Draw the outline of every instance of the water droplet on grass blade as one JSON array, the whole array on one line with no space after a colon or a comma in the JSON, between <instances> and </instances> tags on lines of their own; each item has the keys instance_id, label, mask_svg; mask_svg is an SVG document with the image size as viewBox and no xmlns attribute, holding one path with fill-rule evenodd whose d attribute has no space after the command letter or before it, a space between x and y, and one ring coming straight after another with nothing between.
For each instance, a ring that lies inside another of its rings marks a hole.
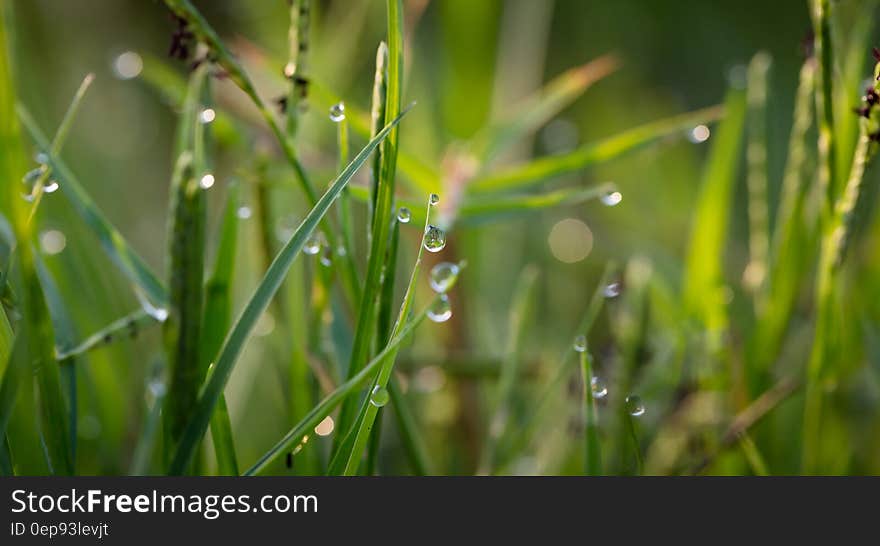
<instances>
[{"instance_id":1,"label":"water droplet on grass blade","mask_svg":"<svg viewBox=\"0 0 880 546\"><path fill-rule=\"evenodd\" d=\"M436 323L441 323L447 321L452 315L451 305L448 298L445 294L441 294L429 308L427 311L427 318Z\"/></svg>"},{"instance_id":2,"label":"water droplet on grass blade","mask_svg":"<svg viewBox=\"0 0 880 546\"><path fill-rule=\"evenodd\" d=\"M380 408L384 406L388 403L390 397L388 391L383 387L377 384L373 389L370 396L370 403L374 406Z\"/></svg>"},{"instance_id":3,"label":"water droplet on grass blade","mask_svg":"<svg viewBox=\"0 0 880 546\"><path fill-rule=\"evenodd\" d=\"M576 352L582 353L586 351L587 347L587 340L585 335L580 335L575 338L574 344L573 342L573 347Z\"/></svg>"},{"instance_id":4,"label":"water droplet on grass blade","mask_svg":"<svg viewBox=\"0 0 880 546\"><path fill-rule=\"evenodd\" d=\"M606 298L615 298L620 295L621 289L620 283L616 282L612 282L607 285L604 289L603 293Z\"/></svg>"},{"instance_id":5,"label":"water droplet on grass blade","mask_svg":"<svg viewBox=\"0 0 880 546\"><path fill-rule=\"evenodd\" d=\"M430 284L433 290L438 293L445 293L455 285L460 271L459 265L448 262L443 262L434 266L430 273Z\"/></svg>"},{"instance_id":6,"label":"water droplet on grass blade","mask_svg":"<svg viewBox=\"0 0 880 546\"><path fill-rule=\"evenodd\" d=\"M646 409L641 399L638 395L631 395L626 397L625 402L626 409L629 414L634 417L639 417L645 414Z\"/></svg>"},{"instance_id":7,"label":"water droplet on grass blade","mask_svg":"<svg viewBox=\"0 0 880 546\"><path fill-rule=\"evenodd\" d=\"M695 143L701 143L706 141L710 137L711 133L709 128L705 125L700 124L693 128L688 134L688 138L690 142Z\"/></svg>"},{"instance_id":8,"label":"water droplet on grass blade","mask_svg":"<svg viewBox=\"0 0 880 546\"><path fill-rule=\"evenodd\" d=\"M429 204L433 206L438 204L440 199L439 195L435 193L431 193L429 197Z\"/></svg>"},{"instance_id":9,"label":"water droplet on grass blade","mask_svg":"<svg viewBox=\"0 0 880 546\"><path fill-rule=\"evenodd\" d=\"M215 181L215 177L211 174L205 174L200 180L199 184L202 189L209 189L214 185Z\"/></svg>"},{"instance_id":10,"label":"water droplet on grass blade","mask_svg":"<svg viewBox=\"0 0 880 546\"><path fill-rule=\"evenodd\" d=\"M330 120L336 123L343 121L345 118L345 106L343 102L339 102L330 107L329 116Z\"/></svg>"},{"instance_id":11,"label":"water droplet on grass blade","mask_svg":"<svg viewBox=\"0 0 880 546\"><path fill-rule=\"evenodd\" d=\"M330 267L332 264L332 249L328 246L324 246L320 256L319 260L322 266L326 267Z\"/></svg>"},{"instance_id":12,"label":"water droplet on grass blade","mask_svg":"<svg viewBox=\"0 0 880 546\"><path fill-rule=\"evenodd\" d=\"M400 207L397 214L397 218L400 223L406 224L410 222L411 218L411 214L410 210L406 207Z\"/></svg>"},{"instance_id":13,"label":"water droplet on grass blade","mask_svg":"<svg viewBox=\"0 0 880 546\"><path fill-rule=\"evenodd\" d=\"M214 120L216 116L216 112L210 108L206 108L200 113L199 120L202 124L206 124L210 123Z\"/></svg>"},{"instance_id":14,"label":"water droplet on grass blade","mask_svg":"<svg viewBox=\"0 0 880 546\"><path fill-rule=\"evenodd\" d=\"M34 186L39 179L45 171L46 167L45 166L41 166L27 172L22 178L22 184L26 186L28 193L32 191Z\"/></svg>"},{"instance_id":15,"label":"water droplet on grass blade","mask_svg":"<svg viewBox=\"0 0 880 546\"><path fill-rule=\"evenodd\" d=\"M239 219L249 219L252 215L252 211L250 207L242 206L237 209L236 214Z\"/></svg>"},{"instance_id":16,"label":"water droplet on grass blade","mask_svg":"<svg viewBox=\"0 0 880 546\"><path fill-rule=\"evenodd\" d=\"M446 235L443 230L433 225L429 225L427 226L424 238L424 248L430 252L435 253L440 251L446 246Z\"/></svg>"},{"instance_id":17,"label":"water droplet on grass blade","mask_svg":"<svg viewBox=\"0 0 880 546\"><path fill-rule=\"evenodd\" d=\"M60 188L59 183L55 180L50 180L43 188L44 193L50 194L55 192Z\"/></svg>"},{"instance_id":18,"label":"water droplet on grass blade","mask_svg":"<svg viewBox=\"0 0 880 546\"><path fill-rule=\"evenodd\" d=\"M618 191L609 191L603 195L600 199L602 203L606 206L612 207L618 205L622 200L622 194Z\"/></svg>"},{"instance_id":19,"label":"water droplet on grass blade","mask_svg":"<svg viewBox=\"0 0 880 546\"><path fill-rule=\"evenodd\" d=\"M322 238L320 232L313 232L309 237L304 244L303 248L303 252L308 255L316 255L321 250L322 244Z\"/></svg>"},{"instance_id":20,"label":"water droplet on grass blade","mask_svg":"<svg viewBox=\"0 0 880 546\"><path fill-rule=\"evenodd\" d=\"M597 376L593 376L591 379L591 390L594 398L598 399L602 399L606 397L608 393L608 389L604 382Z\"/></svg>"}]
</instances>

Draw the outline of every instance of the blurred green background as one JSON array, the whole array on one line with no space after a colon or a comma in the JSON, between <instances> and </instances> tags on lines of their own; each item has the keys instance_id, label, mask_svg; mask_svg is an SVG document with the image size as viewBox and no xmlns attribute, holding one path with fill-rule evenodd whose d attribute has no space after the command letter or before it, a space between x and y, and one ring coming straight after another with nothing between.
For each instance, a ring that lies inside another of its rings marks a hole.
<instances>
[{"instance_id":1,"label":"blurred green background","mask_svg":"<svg viewBox=\"0 0 880 546\"><path fill-rule=\"evenodd\" d=\"M503 162L515 163L536 156L557 154L639 124L720 103L730 83L758 50L772 55L767 125L770 208L778 202L798 75L811 22L803 0L614 0L406 0L407 40L404 102L419 103L401 127L401 149L439 171L457 146L561 72L611 52L620 59L620 69L595 84L531 139L504 156ZM474 473L488 407L487 396L508 335L507 316L518 273L529 263L540 268L537 302L523 345L525 373L517 394L518 414L527 414L532 394L565 349L607 262L646 264L662 285L677 290L709 140L695 143L684 136L551 183L586 186L613 180L624 197L619 206L607 207L596 201L454 230L442 259L465 259L470 263L453 295L454 319L446 324L426 324L398 361L431 452L442 473ZM157 271L162 271L175 113L165 96L141 77L126 78L119 55L134 51L146 65L156 58L184 77L187 66L166 56L175 22L161 1L14 1L17 74L20 98L50 135L86 72L97 74L62 154L108 217ZM89 474L128 472L145 416L144 387L159 356L159 332L154 329L134 339L94 351L81 378L78 471ZM353 107L369 109L376 46L385 34L385 3L372 0L314 1L308 74ZM48 195L40 215L40 231L57 230L65 234L64 250L47 256L82 338L137 307L137 299L61 196ZM257 82L260 94L270 100L285 93L281 71L287 48L288 7L284 0L195 2ZM291 426L273 362L271 325L264 324L263 335L253 338L227 389L239 457L247 466ZM267 177L286 190L273 193L271 217L281 227L307 210L265 131L251 129L218 137L209 229L216 230L224 184L234 177L245 182L244 206L253 206L249 184L266 156ZM505 464L507 473L555 473L579 472L578 395L575 387L561 391L553 414L532 444ZM880 472L877 412L877 377L872 374L846 415L832 471L866 473ZM335 126L314 100L296 142L314 181L331 180L336 162ZM676 392L660 380L674 359L655 355L647 359L661 368L647 372L640 391L648 409L642 421L646 450L674 411ZM745 185L739 169L725 271L736 311L748 252ZM262 273L255 226L244 220L236 281L239 303L247 297ZM590 336L600 373L612 376L616 350L613 301ZM775 473L797 472L798 442L767 443ZM409 472L392 426L386 427L381 468L384 473ZM244 96L228 82L216 82L217 111L249 112ZM566 219L579 219L564 245L580 260L560 261L549 240L553 228ZM404 229L402 280L413 258L420 232ZM721 473L748 472L742 456L734 451L712 469ZM837 1L842 22L866 16L865 2ZM706 409L704 418L721 431L732 409L723 403L720 417ZM796 397L778 409L798 422L801 404ZM849 381L864 381L864 368L855 363ZM863 446L852 441L850 426L865 432ZM776 435L787 421L781 420L763 434ZM330 439L318 437L316 450L326 450ZM354 136L354 150L365 141Z\"/></svg>"}]
</instances>

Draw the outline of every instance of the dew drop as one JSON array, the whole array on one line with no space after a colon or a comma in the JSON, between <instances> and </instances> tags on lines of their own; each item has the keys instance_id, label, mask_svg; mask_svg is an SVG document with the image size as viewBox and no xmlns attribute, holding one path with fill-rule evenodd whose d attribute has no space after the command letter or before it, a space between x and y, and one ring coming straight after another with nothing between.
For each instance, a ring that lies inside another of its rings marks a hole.
<instances>
[{"instance_id":1,"label":"dew drop","mask_svg":"<svg viewBox=\"0 0 880 546\"><path fill-rule=\"evenodd\" d=\"M278 219L276 223L276 236L279 242L286 244L295 232L298 222L298 218L292 214L288 214Z\"/></svg>"},{"instance_id":2,"label":"dew drop","mask_svg":"<svg viewBox=\"0 0 880 546\"><path fill-rule=\"evenodd\" d=\"M321 250L322 244L321 232L313 232L310 236L306 241L303 247L303 252L308 255L316 255Z\"/></svg>"},{"instance_id":3,"label":"dew drop","mask_svg":"<svg viewBox=\"0 0 880 546\"><path fill-rule=\"evenodd\" d=\"M165 322L169 316L168 310L163 308L150 307L145 309L146 313L159 322Z\"/></svg>"},{"instance_id":4,"label":"dew drop","mask_svg":"<svg viewBox=\"0 0 880 546\"><path fill-rule=\"evenodd\" d=\"M29 203L31 203L35 200L35 196L33 194L29 193L22 193L21 196L23 200Z\"/></svg>"},{"instance_id":5,"label":"dew drop","mask_svg":"<svg viewBox=\"0 0 880 546\"><path fill-rule=\"evenodd\" d=\"M167 388L165 382L158 378L153 378L155 379L150 380L147 386L149 393L154 399L158 399L163 397L167 393Z\"/></svg>"},{"instance_id":6,"label":"dew drop","mask_svg":"<svg viewBox=\"0 0 880 546\"><path fill-rule=\"evenodd\" d=\"M452 309L448 298L445 294L441 294L427 310L427 317L432 321L436 323L441 323L447 321L452 315Z\"/></svg>"},{"instance_id":7,"label":"dew drop","mask_svg":"<svg viewBox=\"0 0 880 546\"><path fill-rule=\"evenodd\" d=\"M59 183L55 180L50 180L43 188L44 193L50 194L55 192L60 188Z\"/></svg>"},{"instance_id":8,"label":"dew drop","mask_svg":"<svg viewBox=\"0 0 880 546\"><path fill-rule=\"evenodd\" d=\"M284 76L288 78L289 78L293 77L296 71L296 67L295 63L291 62L288 62L284 67L283 72Z\"/></svg>"},{"instance_id":9,"label":"dew drop","mask_svg":"<svg viewBox=\"0 0 880 546\"><path fill-rule=\"evenodd\" d=\"M620 295L621 289L620 283L616 282L613 282L604 287L603 293L605 297L610 299L618 297Z\"/></svg>"},{"instance_id":10,"label":"dew drop","mask_svg":"<svg viewBox=\"0 0 880 546\"><path fill-rule=\"evenodd\" d=\"M239 219L249 219L252 215L252 211L250 207L246 206L242 206L237 209L236 214Z\"/></svg>"},{"instance_id":11,"label":"dew drop","mask_svg":"<svg viewBox=\"0 0 880 546\"><path fill-rule=\"evenodd\" d=\"M709 128L705 125L696 125L691 131L688 132L688 140L693 143L700 143L704 142L709 139L711 133Z\"/></svg>"},{"instance_id":12,"label":"dew drop","mask_svg":"<svg viewBox=\"0 0 880 546\"><path fill-rule=\"evenodd\" d=\"M380 408L384 406L388 403L390 397L388 391L383 387L377 384L373 389L370 396L370 403L374 406Z\"/></svg>"},{"instance_id":13,"label":"dew drop","mask_svg":"<svg viewBox=\"0 0 880 546\"><path fill-rule=\"evenodd\" d=\"M22 184L26 186L28 192L32 192L34 186L39 179L45 171L45 165L40 167L36 168L29 171L22 177Z\"/></svg>"},{"instance_id":14,"label":"dew drop","mask_svg":"<svg viewBox=\"0 0 880 546\"><path fill-rule=\"evenodd\" d=\"M211 174L205 174L200 180L199 184L202 189L209 189L214 185L215 181L215 177Z\"/></svg>"},{"instance_id":15,"label":"dew drop","mask_svg":"<svg viewBox=\"0 0 880 546\"><path fill-rule=\"evenodd\" d=\"M410 222L411 218L411 214L410 210L406 207L400 207L397 214L397 218L400 223L406 224Z\"/></svg>"},{"instance_id":16,"label":"dew drop","mask_svg":"<svg viewBox=\"0 0 880 546\"><path fill-rule=\"evenodd\" d=\"M643 416L646 410L644 405L641 399L638 395L631 395L626 397L625 401L626 409L629 414L634 417L638 417Z\"/></svg>"},{"instance_id":17,"label":"dew drop","mask_svg":"<svg viewBox=\"0 0 880 546\"><path fill-rule=\"evenodd\" d=\"M339 123L345 119L345 106L343 102L339 102L330 107L329 113L329 117L332 122Z\"/></svg>"},{"instance_id":18,"label":"dew drop","mask_svg":"<svg viewBox=\"0 0 880 546\"><path fill-rule=\"evenodd\" d=\"M585 335L579 335L574 342L573 347L576 352L582 353L586 351L587 347L587 340Z\"/></svg>"},{"instance_id":19,"label":"dew drop","mask_svg":"<svg viewBox=\"0 0 880 546\"><path fill-rule=\"evenodd\" d=\"M126 51L117 56L113 63L113 70L115 75L118 79L125 80L133 79L139 75L143 68L143 61L140 55L132 51Z\"/></svg>"},{"instance_id":20,"label":"dew drop","mask_svg":"<svg viewBox=\"0 0 880 546\"><path fill-rule=\"evenodd\" d=\"M49 157L46 153L42 152L40 152L35 155L35 160L38 164L43 165L47 165L49 162Z\"/></svg>"},{"instance_id":21,"label":"dew drop","mask_svg":"<svg viewBox=\"0 0 880 546\"><path fill-rule=\"evenodd\" d=\"M330 267L332 264L332 249L328 246L324 246L320 256L319 260L322 266L326 267Z\"/></svg>"},{"instance_id":22,"label":"dew drop","mask_svg":"<svg viewBox=\"0 0 880 546\"><path fill-rule=\"evenodd\" d=\"M429 197L429 204L433 206L438 204L440 200L440 199L439 195L435 193L431 193Z\"/></svg>"},{"instance_id":23,"label":"dew drop","mask_svg":"<svg viewBox=\"0 0 880 546\"><path fill-rule=\"evenodd\" d=\"M606 397L608 393L607 385L597 376L593 376L591 379L591 390L594 398L598 399L602 399Z\"/></svg>"},{"instance_id":24,"label":"dew drop","mask_svg":"<svg viewBox=\"0 0 880 546\"><path fill-rule=\"evenodd\" d=\"M66 246L66 237L63 232L56 230L47 230L42 232L39 237L40 245L44 253L48 255L56 255L63 251Z\"/></svg>"},{"instance_id":25,"label":"dew drop","mask_svg":"<svg viewBox=\"0 0 880 546\"><path fill-rule=\"evenodd\" d=\"M199 120L202 124L208 124L214 121L216 117L216 111L210 108L206 108L200 113Z\"/></svg>"},{"instance_id":26,"label":"dew drop","mask_svg":"<svg viewBox=\"0 0 880 546\"><path fill-rule=\"evenodd\" d=\"M609 191L603 195L600 199L602 203L606 206L612 207L618 205L622 200L622 194L618 191Z\"/></svg>"},{"instance_id":27,"label":"dew drop","mask_svg":"<svg viewBox=\"0 0 880 546\"><path fill-rule=\"evenodd\" d=\"M453 287L457 280L460 270L459 265L448 262L443 262L434 266L430 273L430 284L432 289L438 293L445 293Z\"/></svg>"},{"instance_id":28,"label":"dew drop","mask_svg":"<svg viewBox=\"0 0 880 546\"><path fill-rule=\"evenodd\" d=\"M441 251L446 245L446 235L444 231L433 225L428 225L425 232L423 245L426 250L433 253Z\"/></svg>"}]
</instances>

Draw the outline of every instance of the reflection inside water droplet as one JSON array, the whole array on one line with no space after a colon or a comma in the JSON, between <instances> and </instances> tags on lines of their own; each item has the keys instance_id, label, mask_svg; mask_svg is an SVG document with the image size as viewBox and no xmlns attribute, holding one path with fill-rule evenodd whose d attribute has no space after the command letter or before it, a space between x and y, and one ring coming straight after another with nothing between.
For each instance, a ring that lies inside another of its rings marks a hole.
<instances>
[{"instance_id":1,"label":"reflection inside water droplet","mask_svg":"<svg viewBox=\"0 0 880 546\"><path fill-rule=\"evenodd\" d=\"M432 321L436 323L441 323L447 321L452 315L451 305L448 298L445 294L441 294L427 310L427 317Z\"/></svg>"},{"instance_id":2,"label":"reflection inside water droplet","mask_svg":"<svg viewBox=\"0 0 880 546\"><path fill-rule=\"evenodd\" d=\"M587 341L585 335L578 335L573 344L574 351L582 353L585 352L587 348Z\"/></svg>"},{"instance_id":3,"label":"reflection inside water droplet","mask_svg":"<svg viewBox=\"0 0 880 546\"><path fill-rule=\"evenodd\" d=\"M598 376L593 376L591 379L591 390L594 398L599 399L605 398L607 396L608 392L607 386L605 384Z\"/></svg>"},{"instance_id":4,"label":"reflection inside water droplet","mask_svg":"<svg viewBox=\"0 0 880 546\"><path fill-rule=\"evenodd\" d=\"M634 417L638 417L644 415L646 410L644 405L641 399L638 395L631 395L626 397L625 402L626 407L627 411L630 415Z\"/></svg>"},{"instance_id":5,"label":"reflection inside water droplet","mask_svg":"<svg viewBox=\"0 0 880 546\"><path fill-rule=\"evenodd\" d=\"M390 397L388 391L383 387L377 384L373 389L370 396L370 402L373 406L377 407L381 407L385 406L388 402Z\"/></svg>"},{"instance_id":6,"label":"reflection inside water droplet","mask_svg":"<svg viewBox=\"0 0 880 546\"><path fill-rule=\"evenodd\" d=\"M433 290L438 293L445 293L454 286L457 280L460 270L458 265L450 262L443 262L434 266L430 273L430 284Z\"/></svg>"},{"instance_id":7,"label":"reflection inside water droplet","mask_svg":"<svg viewBox=\"0 0 880 546\"><path fill-rule=\"evenodd\" d=\"M345 106L343 102L332 105L329 111L329 117L331 121L338 123L345 119Z\"/></svg>"},{"instance_id":8,"label":"reflection inside water droplet","mask_svg":"<svg viewBox=\"0 0 880 546\"><path fill-rule=\"evenodd\" d=\"M424 240L424 248L430 252L435 253L440 251L446 246L446 235L444 231L433 225L429 225L426 229Z\"/></svg>"},{"instance_id":9,"label":"reflection inside water droplet","mask_svg":"<svg viewBox=\"0 0 880 546\"><path fill-rule=\"evenodd\" d=\"M399 222L405 224L410 222L411 218L411 214L410 210L406 207L400 207L397 214L397 218Z\"/></svg>"}]
</instances>

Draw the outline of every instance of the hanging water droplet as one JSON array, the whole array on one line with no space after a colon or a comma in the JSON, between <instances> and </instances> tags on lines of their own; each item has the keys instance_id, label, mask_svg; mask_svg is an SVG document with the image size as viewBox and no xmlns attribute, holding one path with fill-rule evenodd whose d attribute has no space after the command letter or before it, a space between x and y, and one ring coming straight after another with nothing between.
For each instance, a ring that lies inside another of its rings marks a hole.
<instances>
[{"instance_id":1,"label":"hanging water droplet","mask_svg":"<svg viewBox=\"0 0 880 546\"><path fill-rule=\"evenodd\" d=\"M55 192L60 188L59 183L55 180L50 180L43 188L44 193L50 194Z\"/></svg>"},{"instance_id":2,"label":"hanging water droplet","mask_svg":"<svg viewBox=\"0 0 880 546\"><path fill-rule=\"evenodd\" d=\"M47 165L49 162L49 157L46 153L42 152L40 152L35 155L35 160L38 164L43 165Z\"/></svg>"},{"instance_id":3,"label":"hanging water droplet","mask_svg":"<svg viewBox=\"0 0 880 546\"><path fill-rule=\"evenodd\" d=\"M328 246L324 246L320 256L319 260L322 266L326 267L330 267L332 264L332 249Z\"/></svg>"},{"instance_id":4,"label":"hanging water droplet","mask_svg":"<svg viewBox=\"0 0 880 546\"><path fill-rule=\"evenodd\" d=\"M406 207L400 207L397 214L397 218L399 222L405 224L410 222L411 218L411 214L410 210Z\"/></svg>"},{"instance_id":5,"label":"hanging water droplet","mask_svg":"<svg viewBox=\"0 0 880 546\"><path fill-rule=\"evenodd\" d=\"M203 124L208 124L215 120L216 116L216 111L210 108L206 108L200 112L199 121Z\"/></svg>"},{"instance_id":6,"label":"hanging water droplet","mask_svg":"<svg viewBox=\"0 0 880 546\"><path fill-rule=\"evenodd\" d=\"M610 191L602 195L600 199L603 204L610 207L618 205L622 200L622 194L618 191Z\"/></svg>"},{"instance_id":7,"label":"hanging water droplet","mask_svg":"<svg viewBox=\"0 0 880 546\"><path fill-rule=\"evenodd\" d=\"M441 323L447 321L452 315L451 305L448 298L445 294L441 294L427 310L427 317L432 321L436 323Z\"/></svg>"},{"instance_id":8,"label":"hanging water droplet","mask_svg":"<svg viewBox=\"0 0 880 546\"><path fill-rule=\"evenodd\" d=\"M606 397L608 393L607 385L597 376L593 376L591 379L591 390L594 398L598 399L602 399Z\"/></svg>"},{"instance_id":9,"label":"hanging water droplet","mask_svg":"<svg viewBox=\"0 0 880 546\"><path fill-rule=\"evenodd\" d=\"M167 319L169 314L167 309L151 307L152 308L145 308L146 313L159 322L165 322Z\"/></svg>"},{"instance_id":10,"label":"hanging water droplet","mask_svg":"<svg viewBox=\"0 0 880 546\"><path fill-rule=\"evenodd\" d=\"M308 255L316 255L321 250L322 244L321 232L313 232L306 241L303 247L303 252Z\"/></svg>"},{"instance_id":11,"label":"hanging water droplet","mask_svg":"<svg viewBox=\"0 0 880 546\"><path fill-rule=\"evenodd\" d=\"M339 102L330 107L329 113L329 117L332 122L339 123L345 119L345 106L343 102Z\"/></svg>"},{"instance_id":12,"label":"hanging water droplet","mask_svg":"<svg viewBox=\"0 0 880 546\"><path fill-rule=\"evenodd\" d=\"M390 397L388 391L383 387L377 384L373 389L370 396L370 403L374 406L380 408L384 406L388 403Z\"/></svg>"},{"instance_id":13,"label":"hanging water droplet","mask_svg":"<svg viewBox=\"0 0 880 546\"><path fill-rule=\"evenodd\" d=\"M433 253L441 251L446 246L446 235L444 231L433 225L428 225L425 233L423 245L426 250Z\"/></svg>"},{"instance_id":14,"label":"hanging water droplet","mask_svg":"<svg viewBox=\"0 0 880 546\"><path fill-rule=\"evenodd\" d=\"M573 342L573 347L576 352L582 353L586 351L587 347L587 340L585 335L580 335L575 338L574 344Z\"/></svg>"},{"instance_id":15,"label":"hanging water droplet","mask_svg":"<svg viewBox=\"0 0 880 546\"><path fill-rule=\"evenodd\" d=\"M644 405L641 399L638 395L631 395L626 397L625 401L626 409L629 414L634 417L638 417L644 415L646 410Z\"/></svg>"},{"instance_id":16,"label":"hanging water droplet","mask_svg":"<svg viewBox=\"0 0 880 546\"><path fill-rule=\"evenodd\" d=\"M429 197L429 204L433 206L438 204L440 200L440 199L439 195L435 193L431 193Z\"/></svg>"},{"instance_id":17,"label":"hanging water droplet","mask_svg":"<svg viewBox=\"0 0 880 546\"><path fill-rule=\"evenodd\" d=\"M200 180L199 184L202 189L209 189L214 185L215 181L215 177L211 174L205 174Z\"/></svg>"},{"instance_id":18,"label":"hanging water droplet","mask_svg":"<svg viewBox=\"0 0 880 546\"><path fill-rule=\"evenodd\" d=\"M237 209L236 214L239 219L249 219L252 215L252 211L250 207L246 206L242 206Z\"/></svg>"},{"instance_id":19,"label":"hanging water droplet","mask_svg":"<svg viewBox=\"0 0 880 546\"><path fill-rule=\"evenodd\" d=\"M616 282L612 282L605 287L603 291L605 297L610 299L611 298L615 298L620 295L621 289L620 283Z\"/></svg>"},{"instance_id":20,"label":"hanging water droplet","mask_svg":"<svg viewBox=\"0 0 880 546\"><path fill-rule=\"evenodd\" d=\"M296 67L295 63L291 62L288 62L284 67L283 72L284 76L288 78L289 78L293 77L296 71Z\"/></svg>"},{"instance_id":21,"label":"hanging water droplet","mask_svg":"<svg viewBox=\"0 0 880 546\"><path fill-rule=\"evenodd\" d=\"M434 266L430 273L430 284L433 290L438 293L445 293L453 287L457 280L460 270L459 265L448 262L443 262Z\"/></svg>"}]
</instances>

